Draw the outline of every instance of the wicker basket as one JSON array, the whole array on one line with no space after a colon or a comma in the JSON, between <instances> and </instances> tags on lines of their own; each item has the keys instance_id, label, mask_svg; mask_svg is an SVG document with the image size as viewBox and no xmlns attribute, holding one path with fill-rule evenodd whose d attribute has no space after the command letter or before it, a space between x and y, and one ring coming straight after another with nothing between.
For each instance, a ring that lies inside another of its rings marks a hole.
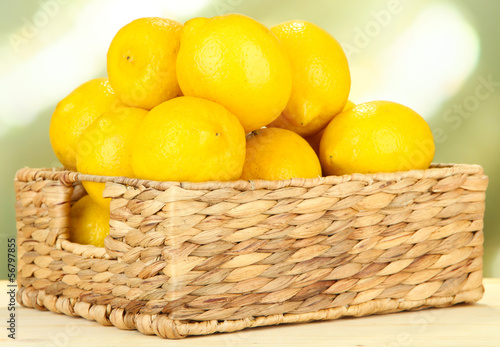
<instances>
[{"instance_id":1,"label":"wicker basket","mask_svg":"<svg viewBox=\"0 0 500 347\"><path fill-rule=\"evenodd\" d=\"M445 306L479 300L482 296L483 217L488 179L478 165L434 165L430 170L385 174L334 176L315 179L295 179L284 181L249 181L193 183L157 182L118 177L102 177L50 169L20 169L16 176L16 207L19 253L18 300L22 305L85 318L123 329L133 329L167 338L235 331L251 327L331 319ZM81 181L106 182L105 195L111 197L111 230L103 248L68 242L69 215L70 205L85 194Z\"/></svg>"}]
</instances>

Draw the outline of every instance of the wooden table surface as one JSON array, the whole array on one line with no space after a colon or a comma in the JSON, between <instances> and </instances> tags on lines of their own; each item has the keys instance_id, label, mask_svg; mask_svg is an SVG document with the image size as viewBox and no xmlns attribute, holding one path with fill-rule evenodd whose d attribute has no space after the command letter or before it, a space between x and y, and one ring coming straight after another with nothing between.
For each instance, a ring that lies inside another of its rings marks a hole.
<instances>
[{"instance_id":1,"label":"wooden table surface","mask_svg":"<svg viewBox=\"0 0 500 347\"><path fill-rule=\"evenodd\" d=\"M324 346L465 346L500 346L500 278L498 279L483 279L486 290L482 300L475 304L452 306L454 307L354 318L346 318L337 320L249 329L234 333L190 337L180 340L165 340L155 336L147 336L138 332L102 326L94 321L16 306L16 341L9 339L5 327L0 334L0 344L8 346L139 346L161 345L176 346ZM7 308L9 301L7 281L0 281L0 319L4 327L11 313Z\"/></svg>"}]
</instances>

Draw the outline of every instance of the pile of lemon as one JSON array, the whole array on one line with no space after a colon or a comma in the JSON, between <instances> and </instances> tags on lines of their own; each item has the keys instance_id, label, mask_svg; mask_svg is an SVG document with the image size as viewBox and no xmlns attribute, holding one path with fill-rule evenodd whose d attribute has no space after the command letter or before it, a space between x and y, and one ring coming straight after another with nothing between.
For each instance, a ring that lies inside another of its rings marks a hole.
<instances>
[{"instance_id":1,"label":"pile of lemon","mask_svg":"<svg viewBox=\"0 0 500 347\"><path fill-rule=\"evenodd\" d=\"M162 181L211 181L306 178L357 173L387 172L428 168L434 156L434 142L429 126L422 117L409 108L393 102L375 101L355 105L348 100L351 84L348 61L340 44L327 32L313 23L299 20L288 21L269 28L249 17L237 13L209 18L194 18L183 24L164 18L143 18L132 21L118 31L111 43L107 55L107 77L90 80L77 88L57 105L50 124L50 140L56 156L66 168L88 174L132 177ZM83 182L89 195L75 204L72 210L73 240L101 246L108 231L109 200L103 197L103 183Z\"/></svg>"}]
</instances>

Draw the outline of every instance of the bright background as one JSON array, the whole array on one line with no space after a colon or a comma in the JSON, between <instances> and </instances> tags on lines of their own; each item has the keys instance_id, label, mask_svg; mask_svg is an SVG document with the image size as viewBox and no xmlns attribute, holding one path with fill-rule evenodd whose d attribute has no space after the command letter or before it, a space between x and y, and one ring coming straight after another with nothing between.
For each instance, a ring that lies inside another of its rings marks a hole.
<instances>
[{"instance_id":1,"label":"bright background","mask_svg":"<svg viewBox=\"0 0 500 347\"><path fill-rule=\"evenodd\" d=\"M330 32L344 47L349 59L353 81L350 99L356 103L378 99L395 101L409 106L426 118L434 132L437 150L434 162L481 164L490 178L486 201L484 275L490 277L500 277L500 160L500 65L499 26L500 1L496 0L307 0L173 0L169 1L95 0L18 0L0 2L0 185L1 189L0 212L0 278L6 278L7 238L16 236L13 180L16 170L22 167L47 167L60 166L50 147L48 131L51 115L57 103L81 83L96 77L106 76L105 64L108 45L119 28L136 18L147 16L163 16L182 22L197 16L210 17L232 12L246 14L268 26L292 19L303 19L313 22Z\"/></svg>"}]
</instances>

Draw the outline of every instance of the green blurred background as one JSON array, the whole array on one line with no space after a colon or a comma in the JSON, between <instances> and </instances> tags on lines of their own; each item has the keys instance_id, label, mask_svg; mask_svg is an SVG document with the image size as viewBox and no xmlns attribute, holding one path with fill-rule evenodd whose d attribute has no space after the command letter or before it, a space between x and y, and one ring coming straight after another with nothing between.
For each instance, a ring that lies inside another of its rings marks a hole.
<instances>
[{"instance_id":1,"label":"green blurred background","mask_svg":"<svg viewBox=\"0 0 500 347\"><path fill-rule=\"evenodd\" d=\"M426 118L434 132L437 150L434 162L481 164L490 178L486 201L484 275L488 277L500 277L500 183L500 113L500 26L498 18L500 1L496 0L307 0L187 0L182 1L76 0L20 0L0 2L0 183L1 189L0 214L1 227L0 240L0 278L7 279L7 239L16 235L13 180L16 171L22 167L51 167L60 165L51 149L48 132L50 118L57 102L82 83L93 78L106 75L106 54L109 43L118 29L135 18L147 16L163 16L183 22L195 16L212 16L234 12L248 15L269 26L291 19L304 19L315 23L327 30L342 44L349 58L353 83L350 99L356 103L378 99L396 101L411 107Z\"/></svg>"}]
</instances>

